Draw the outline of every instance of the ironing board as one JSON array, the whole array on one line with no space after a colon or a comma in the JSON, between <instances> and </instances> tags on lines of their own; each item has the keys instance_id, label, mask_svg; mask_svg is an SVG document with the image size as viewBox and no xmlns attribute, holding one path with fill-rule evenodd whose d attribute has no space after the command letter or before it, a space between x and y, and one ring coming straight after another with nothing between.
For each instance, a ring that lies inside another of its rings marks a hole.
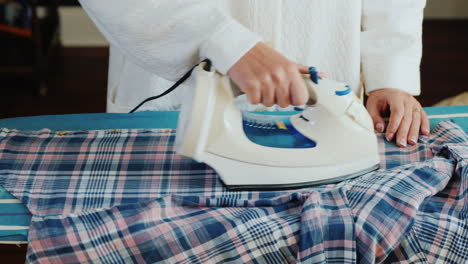
<instances>
[{"instance_id":1,"label":"ironing board","mask_svg":"<svg viewBox=\"0 0 468 264\"><path fill-rule=\"evenodd\" d=\"M44 116L4 119L0 121L0 127L5 128L13 128L21 130L38 130L44 128L61 131L66 130L88 130L138 128L146 129L169 128L175 128L177 125L178 112L172 111L168 112L143 112L132 114L87 114ZM19 244L26 243L27 239L28 228L31 216L25 207L0 187L0 244ZM431 128L434 128L440 121L447 120L451 120L458 124L466 131L468 131L468 106L456 106L454 107L441 107L425 108L431 119Z\"/></svg>"}]
</instances>

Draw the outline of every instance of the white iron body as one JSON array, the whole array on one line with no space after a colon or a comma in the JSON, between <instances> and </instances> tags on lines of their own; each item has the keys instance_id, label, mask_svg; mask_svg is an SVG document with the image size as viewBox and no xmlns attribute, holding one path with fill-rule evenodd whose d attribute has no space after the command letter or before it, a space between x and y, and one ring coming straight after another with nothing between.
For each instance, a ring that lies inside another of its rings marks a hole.
<instances>
[{"instance_id":1,"label":"white iron body","mask_svg":"<svg viewBox=\"0 0 468 264\"><path fill-rule=\"evenodd\" d=\"M290 117L290 121L296 131L318 143L314 148L295 149L266 147L252 142L244 133L242 122L242 113L234 103L234 94L230 79L215 72L205 70L202 64L194 70L195 78L195 88L185 92L188 100L182 107L178 125L176 141L177 153L209 165L217 172L226 186L231 189L267 189L296 188L327 183L338 182L377 169L379 165L377 139L374 132L372 119L363 105L353 92L345 93L349 86L330 80L321 80L318 85L311 81L309 75L303 76L315 105L306 107L303 112Z\"/></svg>"}]
</instances>

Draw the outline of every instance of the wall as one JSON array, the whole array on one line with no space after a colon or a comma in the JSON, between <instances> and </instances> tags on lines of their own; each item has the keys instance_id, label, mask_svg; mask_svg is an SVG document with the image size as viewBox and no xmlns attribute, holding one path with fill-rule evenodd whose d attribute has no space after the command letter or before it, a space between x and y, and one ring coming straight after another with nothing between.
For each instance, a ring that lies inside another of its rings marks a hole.
<instances>
[{"instance_id":1,"label":"wall","mask_svg":"<svg viewBox=\"0 0 468 264\"><path fill-rule=\"evenodd\" d=\"M431 19L468 19L468 0L427 0L427 5L425 11L425 17Z\"/></svg>"},{"instance_id":2,"label":"wall","mask_svg":"<svg viewBox=\"0 0 468 264\"><path fill-rule=\"evenodd\" d=\"M108 42L106 40L98 30L94 24L89 18L85 12L81 8L77 7L60 7L59 11L61 19L61 37L63 45L68 47L93 46L99 47L100 46L108 46Z\"/></svg>"}]
</instances>

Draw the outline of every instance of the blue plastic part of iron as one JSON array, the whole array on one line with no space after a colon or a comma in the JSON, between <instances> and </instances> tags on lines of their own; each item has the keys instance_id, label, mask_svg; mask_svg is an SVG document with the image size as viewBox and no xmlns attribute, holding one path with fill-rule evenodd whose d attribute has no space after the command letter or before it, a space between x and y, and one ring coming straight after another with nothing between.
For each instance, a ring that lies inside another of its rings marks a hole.
<instances>
[{"instance_id":1,"label":"blue plastic part of iron","mask_svg":"<svg viewBox=\"0 0 468 264\"><path fill-rule=\"evenodd\" d=\"M309 72L311 80L316 84L318 84L319 80L318 71L317 73L316 67L309 67Z\"/></svg>"},{"instance_id":2,"label":"blue plastic part of iron","mask_svg":"<svg viewBox=\"0 0 468 264\"><path fill-rule=\"evenodd\" d=\"M300 112L304 111L304 108L298 107L294 107L294 111L296 111Z\"/></svg>"},{"instance_id":3,"label":"blue plastic part of iron","mask_svg":"<svg viewBox=\"0 0 468 264\"><path fill-rule=\"evenodd\" d=\"M267 147L280 148L293 148L297 149L312 148L316 147L316 142L306 137L294 128L290 121L290 116L277 116L260 114L256 114L248 112L243 112L243 129L248 139L254 143ZM282 128L277 125L278 122L282 123Z\"/></svg>"},{"instance_id":4,"label":"blue plastic part of iron","mask_svg":"<svg viewBox=\"0 0 468 264\"><path fill-rule=\"evenodd\" d=\"M335 94L338 96L344 96L349 94L353 91L352 90L349 85L346 85L346 89L342 91L335 91Z\"/></svg>"}]
</instances>

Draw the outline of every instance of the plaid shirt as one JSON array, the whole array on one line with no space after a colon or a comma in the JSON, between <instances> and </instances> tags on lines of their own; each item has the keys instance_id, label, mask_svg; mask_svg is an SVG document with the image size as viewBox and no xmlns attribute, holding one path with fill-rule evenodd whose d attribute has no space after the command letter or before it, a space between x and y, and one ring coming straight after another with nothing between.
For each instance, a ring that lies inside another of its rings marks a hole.
<instances>
[{"instance_id":1,"label":"plaid shirt","mask_svg":"<svg viewBox=\"0 0 468 264\"><path fill-rule=\"evenodd\" d=\"M69 132L0 130L0 184L23 202L33 215L29 233L27 261L33 263L218 263L392 263L466 263L468 259L468 166L468 138L461 128L450 122L442 122L430 137L421 137L417 145L402 149L379 138L383 168L375 172L339 183L295 190L271 192L230 192L225 189L212 169L203 164L175 155L173 146L175 134L173 130L110 130Z\"/></svg>"}]
</instances>

